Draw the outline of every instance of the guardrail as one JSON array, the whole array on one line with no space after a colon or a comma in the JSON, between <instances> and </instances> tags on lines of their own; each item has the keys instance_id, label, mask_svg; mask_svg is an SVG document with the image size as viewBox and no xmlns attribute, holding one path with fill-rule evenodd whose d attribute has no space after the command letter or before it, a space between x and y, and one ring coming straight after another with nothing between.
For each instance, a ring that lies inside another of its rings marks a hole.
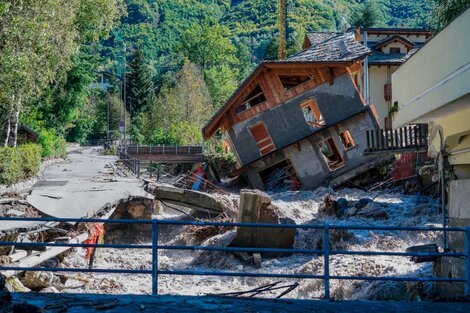
<instances>
[{"instance_id":1,"label":"guardrail","mask_svg":"<svg viewBox=\"0 0 470 313\"><path fill-rule=\"evenodd\" d=\"M147 274L152 276L152 294L157 296L159 275L181 275L254 277L277 278L320 279L324 281L324 297L330 300L330 280L386 281L457 282L465 284L465 295L470 297L470 227L464 228L409 227L379 226L333 225L325 224L306 224L302 225L290 224L267 224L211 222L167 220L123 220L39 218L0 217L0 221L38 221L71 222L137 224L152 225L152 244L84 244L62 243L36 243L0 242L0 246L17 246L26 245L31 246L84 247L126 249L148 249L152 251L152 259L151 268L138 270L94 268L51 268L29 267L1 266L0 270L66 272L81 272L127 274ZM186 270L158 270L158 250L181 250L204 251L287 253L294 253L324 256L324 266L323 275L291 273L290 274L245 272ZM270 248L238 247L210 246L178 246L159 245L159 225L238 227L281 228L310 229L322 230L324 244L322 249L292 249ZM329 243L330 230L351 230L401 231L422 232L463 232L465 236L465 252L444 252L440 253L408 252L366 251L332 250ZM406 276L364 276L330 275L330 257L333 255L393 256L410 257L446 257L465 258L465 266L464 277L460 278L420 277Z\"/></svg>"},{"instance_id":2,"label":"guardrail","mask_svg":"<svg viewBox=\"0 0 470 313\"><path fill-rule=\"evenodd\" d=\"M141 168L140 160L135 158L133 158L128 155L124 153L120 153L120 159L127 168L134 174L139 178L140 178L140 166Z\"/></svg>"}]
</instances>

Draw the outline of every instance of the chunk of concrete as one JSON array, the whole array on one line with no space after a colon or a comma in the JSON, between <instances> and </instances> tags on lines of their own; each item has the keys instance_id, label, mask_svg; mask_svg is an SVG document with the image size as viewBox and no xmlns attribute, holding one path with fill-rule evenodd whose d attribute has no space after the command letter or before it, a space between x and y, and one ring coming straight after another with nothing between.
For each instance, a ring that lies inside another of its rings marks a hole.
<instances>
[{"instance_id":1,"label":"chunk of concrete","mask_svg":"<svg viewBox=\"0 0 470 313\"><path fill-rule=\"evenodd\" d=\"M197 211L201 211L205 213L209 212L217 215L223 213L232 218L236 215L236 209L231 200L228 196L217 194L209 194L207 193L179 188L168 184L158 184L152 183L146 186L147 191L155 196L155 199L162 201L164 204L167 203L189 208Z\"/></svg>"},{"instance_id":2,"label":"chunk of concrete","mask_svg":"<svg viewBox=\"0 0 470 313\"><path fill-rule=\"evenodd\" d=\"M270 248L292 248L294 244L296 229L292 228L269 228L247 227L238 227L236 236L232 242L231 246L247 247ZM240 196L240 207L238 217L238 222L247 223L281 224L281 220L276 213L276 207L271 204L271 198L266 194L258 190L242 190ZM265 256L269 256L273 254L262 254Z\"/></svg>"}]
</instances>

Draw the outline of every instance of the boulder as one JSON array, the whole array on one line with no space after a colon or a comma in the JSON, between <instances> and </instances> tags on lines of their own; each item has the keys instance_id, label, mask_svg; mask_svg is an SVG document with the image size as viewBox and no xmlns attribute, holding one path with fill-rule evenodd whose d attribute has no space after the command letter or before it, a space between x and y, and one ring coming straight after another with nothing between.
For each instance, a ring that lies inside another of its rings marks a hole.
<instances>
[{"instance_id":1,"label":"boulder","mask_svg":"<svg viewBox=\"0 0 470 313\"><path fill-rule=\"evenodd\" d=\"M348 200L344 198L338 198L336 201L338 205L338 207L341 211L341 209L344 210L348 208Z\"/></svg>"},{"instance_id":2,"label":"boulder","mask_svg":"<svg viewBox=\"0 0 470 313\"><path fill-rule=\"evenodd\" d=\"M370 202L370 203L363 207L363 209L356 214L359 216L365 218L371 218L377 220L381 220L388 219L388 215L386 213L379 204L372 202Z\"/></svg>"},{"instance_id":3,"label":"boulder","mask_svg":"<svg viewBox=\"0 0 470 313\"><path fill-rule=\"evenodd\" d=\"M60 279L51 272L43 272L27 271L24 277L21 281L24 286L34 291L38 291L56 284L60 284Z\"/></svg>"},{"instance_id":4,"label":"boulder","mask_svg":"<svg viewBox=\"0 0 470 313\"><path fill-rule=\"evenodd\" d=\"M245 227L238 227L236 236L232 242L231 246L246 247L273 248L292 248L294 244L296 229L292 228L267 228ZM289 224L293 223L293 220L283 219L282 221L276 213L276 207L271 204L271 198L266 194L257 190L242 190L240 196L239 213L237 219L238 222L248 223ZM262 254L271 256L272 254Z\"/></svg>"},{"instance_id":5,"label":"boulder","mask_svg":"<svg viewBox=\"0 0 470 313\"><path fill-rule=\"evenodd\" d=\"M359 210L360 210L368 204L372 202L372 199L368 198L362 198L355 204L355 208Z\"/></svg>"}]
</instances>

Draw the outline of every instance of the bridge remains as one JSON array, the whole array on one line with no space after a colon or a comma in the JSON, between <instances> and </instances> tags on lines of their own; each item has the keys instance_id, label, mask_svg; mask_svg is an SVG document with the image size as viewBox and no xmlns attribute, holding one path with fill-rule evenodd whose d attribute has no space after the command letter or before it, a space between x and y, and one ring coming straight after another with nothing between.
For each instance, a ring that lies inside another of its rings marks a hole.
<instances>
[{"instance_id":1,"label":"bridge remains","mask_svg":"<svg viewBox=\"0 0 470 313\"><path fill-rule=\"evenodd\" d=\"M127 147L127 156L143 161L151 161L157 163L165 163L169 164L182 163L200 163L204 161L203 146L143 146L136 145Z\"/></svg>"}]
</instances>

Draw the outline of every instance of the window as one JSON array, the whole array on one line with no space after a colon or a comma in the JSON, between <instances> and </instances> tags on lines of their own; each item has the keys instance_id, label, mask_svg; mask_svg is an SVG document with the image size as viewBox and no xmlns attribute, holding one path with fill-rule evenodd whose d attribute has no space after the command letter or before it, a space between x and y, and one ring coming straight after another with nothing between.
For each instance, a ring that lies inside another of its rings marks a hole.
<instances>
[{"instance_id":1,"label":"window","mask_svg":"<svg viewBox=\"0 0 470 313\"><path fill-rule=\"evenodd\" d=\"M287 91L300 85L311 80L313 77L310 75L303 75L299 76L295 75L278 75L279 78L285 90L286 91Z\"/></svg>"},{"instance_id":2,"label":"window","mask_svg":"<svg viewBox=\"0 0 470 313\"><path fill-rule=\"evenodd\" d=\"M264 124L260 123L250 128L251 133L257 145L261 155L264 155L276 149L273 142Z\"/></svg>"},{"instance_id":3,"label":"window","mask_svg":"<svg viewBox=\"0 0 470 313\"><path fill-rule=\"evenodd\" d=\"M315 100L311 99L301 104L301 106L300 106L306 120L307 124L314 128L319 128L326 124L325 123L322 116L320 111L318 105Z\"/></svg>"},{"instance_id":4,"label":"window","mask_svg":"<svg viewBox=\"0 0 470 313\"><path fill-rule=\"evenodd\" d=\"M335 170L343 166L344 164L343 160L332 138L330 138L325 141L323 141L321 147L321 151L325 158L327 162L327 164L330 170Z\"/></svg>"},{"instance_id":5,"label":"window","mask_svg":"<svg viewBox=\"0 0 470 313\"><path fill-rule=\"evenodd\" d=\"M258 85L245 99L241 105L236 108L236 113L240 113L249 109L257 105L266 101L266 99L260 87Z\"/></svg>"},{"instance_id":6,"label":"window","mask_svg":"<svg viewBox=\"0 0 470 313\"><path fill-rule=\"evenodd\" d=\"M344 147L346 150L355 147L355 143L349 131L350 130L346 130L340 133L340 137Z\"/></svg>"},{"instance_id":7,"label":"window","mask_svg":"<svg viewBox=\"0 0 470 313\"><path fill-rule=\"evenodd\" d=\"M401 52L400 48L398 47L390 47L390 54L400 54Z\"/></svg>"}]
</instances>

